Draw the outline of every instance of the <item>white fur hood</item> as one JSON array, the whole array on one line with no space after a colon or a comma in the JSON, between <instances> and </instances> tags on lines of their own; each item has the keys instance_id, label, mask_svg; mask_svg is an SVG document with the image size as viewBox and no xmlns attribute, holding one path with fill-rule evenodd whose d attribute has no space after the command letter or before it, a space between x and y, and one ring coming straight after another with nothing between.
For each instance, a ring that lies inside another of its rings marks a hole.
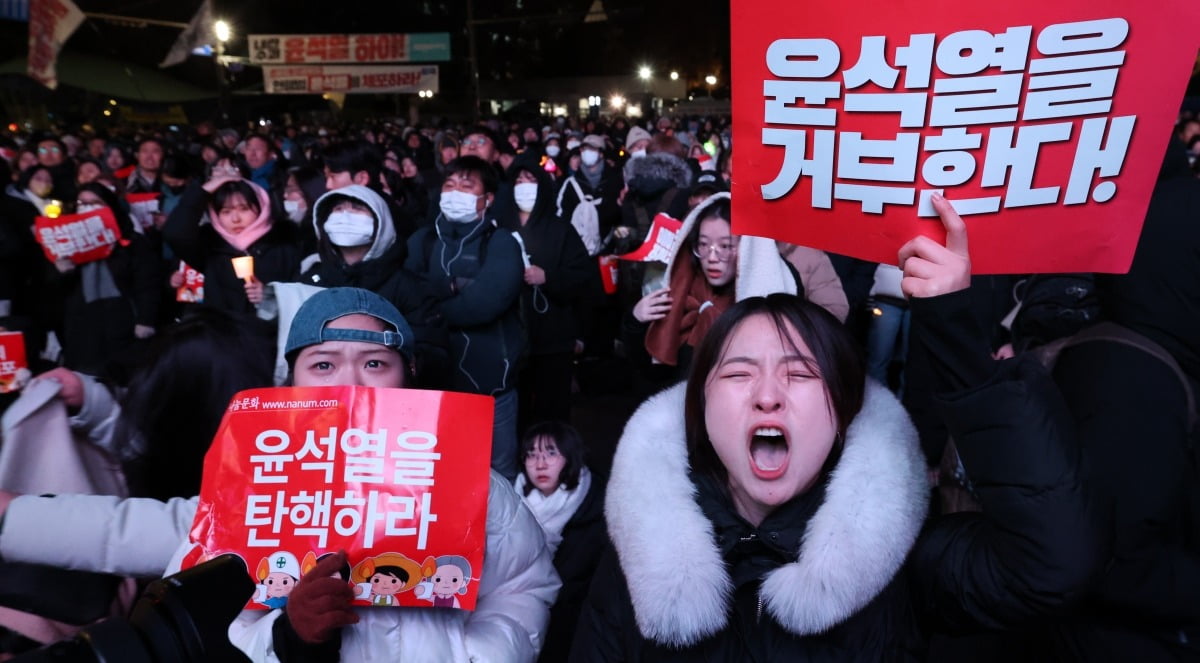
<instances>
[{"instance_id":1,"label":"white fur hood","mask_svg":"<svg viewBox=\"0 0 1200 663\"><path fill-rule=\"evenodd\" d=\"M760 593L765 608L782 627L798 636L824 632L860 611L894 579L913 545L926 515L929 487L915 429L899 402L884 388L868 380L863 408L848 429L844 452L829 481L824 501L807 524L797 560L767 574ZM606 521L629 588L637 623L643 637L672 646L689 646L724 629L733 588L715 540L714 529L695 500L696 490L689 477L683 417L684 383L652 397L631 417L617 449L606 499Z\"/></svg>"}]
</instances>

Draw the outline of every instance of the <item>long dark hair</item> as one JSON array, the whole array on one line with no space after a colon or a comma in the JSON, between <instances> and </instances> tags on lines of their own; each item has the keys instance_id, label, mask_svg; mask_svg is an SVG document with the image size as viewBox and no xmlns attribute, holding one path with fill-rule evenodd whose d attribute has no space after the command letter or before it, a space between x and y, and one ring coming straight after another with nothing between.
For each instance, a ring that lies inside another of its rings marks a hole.
<instances>
[{"instance_id":1,"label":"long dark hair","mask_svg":"<svg viewBox=\"0 0 1200 663\"><path fill-rule=\"evenodd\" d=\"M782 338L797 350L798 340L788 329L793 329L811 352L809 369L821 378L832 409L839 439L829 458L836 458L840 453L840 442L851 422L862 407L865 389L865 363L861 349L847 330L834 316L820 307L794 295L777 293L764 297L752 297L737 303L718 318L695 352L685 394L685 431L690 465L693 470L708 475L723 486L727 479L727 472L712 446L705 424L705 387L712 372L720 362L729 339L743 321L755 316L768 316ZM829 462L823 472L831 469Z\"/></svg>"},{"instance_id":2,"label":"long dark hair","mask_svg":"<svg viewBox=\"0 0 1200 663\"><path fill-rule=\"evenodd\" d=\"M122 412L113 435L120 445L139 441L141 453L124 465L131 495L165 500L174 497L191 497L199 493L203 461L232 395L244 389L272 386L274 349L273 336L260 332L258 322L202 306L156 336L121 399Z\"/></svg>"}]
</instances>

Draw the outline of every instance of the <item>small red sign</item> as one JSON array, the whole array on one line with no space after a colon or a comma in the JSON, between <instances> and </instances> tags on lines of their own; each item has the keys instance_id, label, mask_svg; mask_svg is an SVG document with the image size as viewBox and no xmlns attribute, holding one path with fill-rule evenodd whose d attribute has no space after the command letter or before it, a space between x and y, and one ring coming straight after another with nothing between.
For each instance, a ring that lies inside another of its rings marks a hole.
<instances>
[{"instance_id":1,"label":"small red sign","mask_svg":"<svg viewBox=\"0 0 1200 663\"><path fill-rule=\"evenodd\" d=\"M17 390L18 373L23 370L27 370L28 366L24 340L22 332L0 332L0 393L7 393Z\"/></svg>"},{"instance_id":2,"label":"small red sign","mask_svg":"<svg viewBox=\"0 0 1200 663\"><path fill-rule=\"evenodd\" d=\"M116 244L120 239L120 231L111 210L105 206L85 213L55 217L36 217L35 222L35 235L47 258L52 262L65 258L77 265L104 259L110 256Z\"/></svg>"}]
</instances>

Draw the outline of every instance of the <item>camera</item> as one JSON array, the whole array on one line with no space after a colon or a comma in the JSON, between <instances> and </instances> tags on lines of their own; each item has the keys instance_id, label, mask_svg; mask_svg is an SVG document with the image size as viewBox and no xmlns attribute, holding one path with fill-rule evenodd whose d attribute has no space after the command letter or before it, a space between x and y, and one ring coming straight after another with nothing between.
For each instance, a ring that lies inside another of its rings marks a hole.
<instances>
[{"instance_id":1,"label":"camera","mask_svg":"<svg viewBox=\"0 0 1200 663\"><path fill-rule=\"evenodd\" d=\"M249 663L249 659L228 641L228 627L246 604L255 588L244 562L236 555L224 555L152 583L135 605L128 619L113 618L87 627L76 636L15 657L12 661L20 663Z\"/></svg>"}]
</instances>

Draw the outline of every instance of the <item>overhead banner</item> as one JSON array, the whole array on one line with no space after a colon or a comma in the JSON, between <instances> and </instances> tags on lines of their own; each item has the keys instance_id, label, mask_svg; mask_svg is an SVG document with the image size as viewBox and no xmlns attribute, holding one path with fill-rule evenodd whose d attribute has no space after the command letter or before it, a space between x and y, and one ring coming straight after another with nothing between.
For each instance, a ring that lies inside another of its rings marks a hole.
<instances>
[{"instance_id":1,"label":"overhead banner","mask_svg":"<svg viewBox=\"0 0 1200 663\"><path fill-rule=\"evenodd\" d=\"M1196 52L1196 40L1167 37L1200 31L1200 4L1189 0L1139 4L1106 0L1047 2L1030 0L975 5L943 0L920 2L902 0L855 12L838 3L800 4L753 0L732 15L733 113L736 145L732 203L734 232L764 236L893 265L900 247L918 233L940 239L945 235L929 200L933 192L944 194L968 223L974 271L981 273L1127 271Z\"/></svg>"},{"instance_id":2,"label":"overhead banner","mask_svg":"<svg viewBox=\"0 0 1200 663\"><path fill-rule=\"evenodd\" d=\"M328 66L263 66L264 91L269 94L314 94L337 93L353 94L376 93L416 93L423 90L438 92L438 69L437 65L425 66L351 66L332 65Z\"/></svg>"},{"instance_id":3,"label":"overhead banner","mask_svg":"<svg viewBox=\"0 0 1200 663\"><path fill-rule=\"evenodd\" d=\"M340 575L355 591L355 605L474 608L481 576L485 543L493 405L490 397L458 393L349 386L257 389L241 392L234 397L206 456L197 512L189 539L195 546L183 557L182 569L227 552L241 556L258 587L247 607L255 609L282 608L297 580L324 556L344 549L349 557Z\"/></svg>"},{"instance_id":4,"label":"overhead banner","mask_svg":"<svg viewBox=\"0 0 1200 663\"><path fill-rule=\"evenodd\" d=\"M249 35L250 64L373 64L399 62L427 62L446 61L450 59L450 44L449 33L415 33L408 34Z\"/></svg>"},{"instance_id":5,"label":"overhead banner","mask_svg":"<svg viewBox=\"0 0 1200 663\"><path fill-rule=\"evenodd\" d=\"M29 27L27 73L33 79L52 90L57 87L57 81L55 64L60 49L84 20L84 15L76 5L69 0L30 0L29 9Z\"/></svg>"}]
</instances>

